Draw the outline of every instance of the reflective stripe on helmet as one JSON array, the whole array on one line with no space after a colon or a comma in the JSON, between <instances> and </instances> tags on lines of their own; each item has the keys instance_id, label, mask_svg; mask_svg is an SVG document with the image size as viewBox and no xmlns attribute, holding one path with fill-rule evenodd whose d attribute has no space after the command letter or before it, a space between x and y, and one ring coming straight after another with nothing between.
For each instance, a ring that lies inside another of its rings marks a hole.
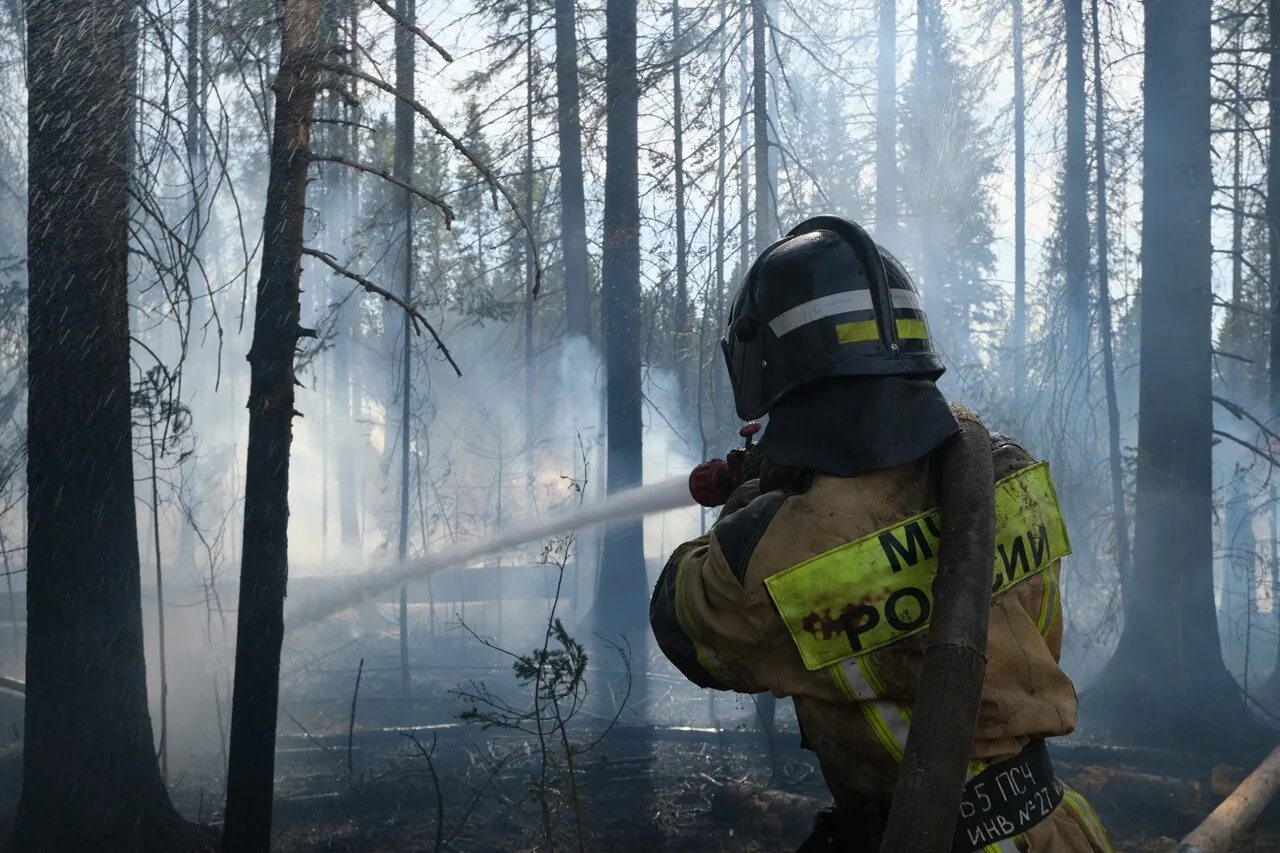
<instances>
[{"instance_id":1,"label":"reflective stripe on helmet","mask_svg":"<svg viewBox=\"0 0 1280 853\"><path fill-rule=\"evenodd\" d=\"M774 334L780 337L811 322L852 312L873 310L871 290L848 290L814 299L786 310L771 320L769 325ZM910 290L890 289L893 308L921 311L922 307L918 294Z\"/></svg>"},{"instance_id":2,"label":"reflective stripe on helmet","mask_svg":"<svg viewBox=\"0 0 1280 853\"><path fill-rule=\"evenodd\" d=\"M841 323L835 326L838 342L843 343L854 343L879 339L879 330L875 320L866 320ZM908 318L900 318L894 321L899 339L928 339L927 326L923 320Z\"/></svg>"}]
</instances>

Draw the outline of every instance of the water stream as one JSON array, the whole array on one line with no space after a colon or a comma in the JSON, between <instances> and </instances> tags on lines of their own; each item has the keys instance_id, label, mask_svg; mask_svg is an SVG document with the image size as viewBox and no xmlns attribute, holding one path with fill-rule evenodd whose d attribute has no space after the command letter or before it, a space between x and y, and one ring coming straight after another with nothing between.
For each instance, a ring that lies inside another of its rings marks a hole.
<instances>
[{"instance_id":1,"label":"water stream","mask_svg":"<svg viewBox=\"0 0 1280 853\"><path fill-rule=\"evenodd\" d=\"M381 569L372 570L353 578L333 591L304 600L285 618L289 630L316 624L340 611L387 593L403 584L421 579L430 574L528 543L613 522L640 518L652 514L692 505L686 477L677 477L660 483L640 487L613 495L598 503L582 505L561 513L516 522L479 540L454 545L432 554Z\"/></svg>"}]
</instances>

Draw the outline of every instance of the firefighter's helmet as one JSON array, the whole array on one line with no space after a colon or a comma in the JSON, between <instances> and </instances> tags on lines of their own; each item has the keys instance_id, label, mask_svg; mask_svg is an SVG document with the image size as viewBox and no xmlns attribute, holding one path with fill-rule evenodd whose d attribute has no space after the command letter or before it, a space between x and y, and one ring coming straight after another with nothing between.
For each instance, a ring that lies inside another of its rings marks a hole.
<instances>
[{"instance_id":1,"label":"firefighter's helmet","mask_svg":"<svg viewBox=\"0 0 1280 853\"><path fill-rule=\"evenodd\" d=\"M739 417L750 420L767 413L785 393L801 385L830 377L895 375L936 379L945 370L933 348L919 296L905 269L858 225L840 217L826 215L807 219L760 255L747 273L732 306L722 344Z\"/></svg>"}]
</instances>

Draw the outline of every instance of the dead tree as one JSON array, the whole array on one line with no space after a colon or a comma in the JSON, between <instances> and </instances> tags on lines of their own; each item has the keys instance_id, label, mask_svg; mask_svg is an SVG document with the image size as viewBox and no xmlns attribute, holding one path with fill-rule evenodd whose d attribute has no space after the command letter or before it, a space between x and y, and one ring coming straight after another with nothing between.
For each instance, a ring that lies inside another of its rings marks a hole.
<instances>
[{"instance_id":1,"label":"dead tree","mask_svg":"<svg viewBox=\"0 0 1280 853\"><path fill-rule=\"evenodd\" d=\"M253 336L250 352L249 432L245 483L243 541L223 851L230 853L268 853L270 841L280 653L283 636L283 608L287 578L288 487L295 385L294 356L299 339L315 333L300 326L300 277L311 124L320 78L316 67L320 0L286 0L283 11L281 66L273 85L275 110L263 231L262 266L257 285Z\"/></svg>"},{"instance_id":2,"label":"dead tree","mask_svg":"<svg viewBox=\"0 0 1280 853\"><path fill-rule=\"evenodd\" d=\"M582 152L575 0L555 0L557 111L560 165L561 215L561 236L564 265L565 308L568 334L587 337L590 329L588 281L588 264Z\"/></svg>"},{"instance_id":3,"label":"dead tree","mask_svg":"<svg viewBox=\"0 0 1280 853\"><path fill-rule=\"evenodd\" d=\"M400 244L397 265L402 281L404 302L411 305L414 268L413 192L411 186L414 168L414 112L407 102L397 99L395 110L394 176L402 185L395 193ZM404 313L402 328L401 399L401 464L398 541L397 556L402 562L408 558L412 376L411 345L411 315ZM395 30L395 75L397 89L412 99L414 94L415 39L409 27L414 25L416 9L414 0L397 0L396 11L407 23ZM407 706L411 701L411 687L408 644L408 593L406 584L399 589L399 638L401 695Z\"/></svg>"},{"instance_id":4,"label":"dead tree","mask_svg":"<svg viewBox=\"0 0 1280 853\"><path fill-rule=\"evenodd\" d=\"M159 773L147 700L131 437L130 346L127 299L128 185L126 142L132 111L128 70L136 63L136 11L128 0L30 0L26 12L29 51L28 406L28 649L22 795L8 850L105 850L167 851L199 848L202 839L175 813Z\"/></svg>"},{"instance_id":5,"label":"dead tree","mask_svg":"<svg viewBox=\"0 0 1280 853\"><path fill-rule=\"evenodd\" d=\"M897 227L897 161L896 0L879 0L876 109L875 196L876 236L884 244L893 246Z\"/></svg>"}]
</instances>

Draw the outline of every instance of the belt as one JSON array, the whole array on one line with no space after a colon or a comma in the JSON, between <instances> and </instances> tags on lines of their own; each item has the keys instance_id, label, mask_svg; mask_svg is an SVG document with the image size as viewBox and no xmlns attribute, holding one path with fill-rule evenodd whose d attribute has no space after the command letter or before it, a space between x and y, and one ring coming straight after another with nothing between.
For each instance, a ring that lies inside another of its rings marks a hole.
<instances>
[{"instance_id":1,"label":"belt","mask_svg":"<svg viewBox=\"0 0 1280 853\"><path fill-rule=\"evenodd\" d=\"M1048 817L1063 799L1064 787L1055 775L1047 747L1043 739L1032 739L1020 753L1008 759L992 764L969 780L965 785L951 853L970 853L991 844L1022 834Z\"/></svg>"}]
</instances>

